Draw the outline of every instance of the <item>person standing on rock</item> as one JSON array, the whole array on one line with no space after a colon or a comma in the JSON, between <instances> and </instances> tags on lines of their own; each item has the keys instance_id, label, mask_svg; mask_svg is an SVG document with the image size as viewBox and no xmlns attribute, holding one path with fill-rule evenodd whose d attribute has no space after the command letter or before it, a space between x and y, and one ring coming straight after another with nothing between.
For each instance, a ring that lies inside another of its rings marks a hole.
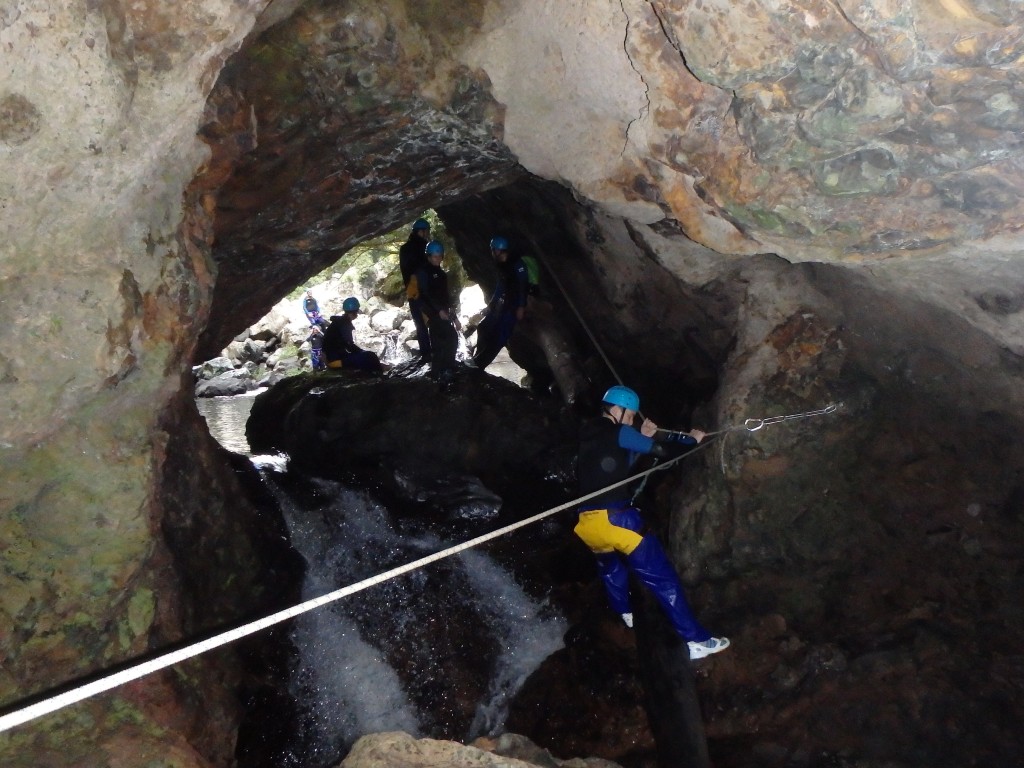
<instances>
[{"instance_id":1,"label":"person standing on rock","mask_svg":"<svg viewBox=\"0 0 1024 768\"><path fill-rule=\"evenodd\" d=\"M324 370L327 367L324 361L323 348L324 339L322 329L317 325L313 325L309 336L307 340L310 344L310 360L313 370L318 371Z\"/></svg>"},{"instance_id":2,"label":"person standing on rock","mask_svg":"<svg viewBox=\"0 0 1024 768\"><path fill-rule=\"evenodd\" d=\"M724 650L731 644L727 638L715 637L696 620L688 603L678 575L655 536L644 532L644 523L631 498L631 490L627 482L586 501L579 509L579 519L574 531L594 555L612 607L631 628L634 621L630 605L628 573L632 571L654 594L676 632L687 641L690 659L698 659ZM639 396L625 386L613 386L604 394L602 415L585 423L581 429L577 471L581 496L592 493L629 477L635 460L642 454L665 455L665 448L653 438L658 432L657 425L645 418L638 430L632 425L639 411ZM684 444L696 445L704 438L704 432L695 429L689 433L679 433Z\"/></svg>"},{"instance_id":3,"label":"person standing on rock","mask_svg":"<svg viewBox=\"0 0 1024 768\"><path fill-rule=\"evenodd\" d=\"M328 324L322 315L317 301L311 291L307 291L302 301L302 307L304 315L311 326L316 326L321 328L321 330L325 330Z\"/></svg>"},{"instance_id":4,"label":"person standing on rock","mask_svg":"<svg viewBox=\"0 0 1024 768\"><path fill-rule=\"evenodd\" d=\"M527 266L518 256L510 256L509 243L505 237L497 236L490 241L491 254L498 266L499 276L494 292L485 310L485 316L478 328L476 348L472 360L474 366L482 370L488 366L509 340L516 325L525 316L530 286Z\"/></svg>"},{"instance_id":5,"label":"person standing on rock","mask_svg":"<svg viewBox=\"0 0 1024 768\"><path fill-rule=\"evenodd\" d=\"M429 330L432 354L431 361L431 377L446 385L452 379L458 345L457 331L461 330L461 324L453 309L448 287L447 276L441 267L444 254L444 245L437 241L429 241L425 247L426 264L416 271L409 283L408 292L410 300L417 299L425 322Z\"/></svg>"},{"instance_id":6,"label":"person standing on rock","mask_svg":"<svg viewBox=\"0 0 1024 768\"><path fill-rule=\"evenodd\" d=\"M408 295L408 288L410 281L417 271L426 264L425 248L430 238L430 225L425 219L419 218L413 224L408 239L399 249L399 265L403 281ZM423 317L422 307L418 299L409 298L410 313L416 329L417 339L420 355L419 364L425 364L431 360L431 345L429 331Z\"/></svg>"},{"instance_id":7,"label":"person standing on rock","mask_svg":"<svg viewBox=\"0 0 1024 768\"><path fill-rule=\"evenodd\" d=\"M334 369L340 368L378 373L382 371L382 366L376 354L371 351L362 349L354 343L354 329L353 322L359 314L360 302L354 297L348 297L343 302L343 315L331 317L331 322L323 338L323 350L327 367Z\"/></svg>"}]
</instances>

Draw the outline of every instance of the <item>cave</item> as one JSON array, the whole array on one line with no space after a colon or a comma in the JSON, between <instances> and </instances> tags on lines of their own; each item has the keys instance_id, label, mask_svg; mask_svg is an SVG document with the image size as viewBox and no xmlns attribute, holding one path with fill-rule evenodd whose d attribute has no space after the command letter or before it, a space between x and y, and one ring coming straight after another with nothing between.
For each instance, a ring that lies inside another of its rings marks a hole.
<instances>
[{"instance_id":1,"label":"cave","mask_svg":"<svg viewBox=\"0 0 1024 768\"><path fill-rule=\"evenodd\" d=\"M161 3L18 1L0 10L5 75L0 85L2 251L0 381L7 408L1 444L0 700L9 712L62 687L295 602L296 558L278 545L285 534L248 462L219 449L194 406L191 366L213 356L293 289L358 245L435 208L475 281L493 280L485 244L500 231L543 260L546 302L510 342L509 353L566 409L591 408L605 387L623 380L643 395L644 410L669 425L731 431L657 488L660 533L693 601L723 625L735 645L693 673L711 756L717 766L879 766L1017 764L1022 760L1024 455L1024 344L1022 12L1008 0L823 3L493 0L463 2L250 0ZM0 733L5 766L245 766L236 751L246 695L274 665L274 629ZM580 751L559 758L626 755L630 729L644 727L640 701L618 727L574 735L571 716L517 719L532 740ZM548 680L570 680L586 648L553 659ZM751 431L742 425L830 406L836 410ZM543 709L547 690L535 682L522 698Z\"/></svg>"}]
</instances>

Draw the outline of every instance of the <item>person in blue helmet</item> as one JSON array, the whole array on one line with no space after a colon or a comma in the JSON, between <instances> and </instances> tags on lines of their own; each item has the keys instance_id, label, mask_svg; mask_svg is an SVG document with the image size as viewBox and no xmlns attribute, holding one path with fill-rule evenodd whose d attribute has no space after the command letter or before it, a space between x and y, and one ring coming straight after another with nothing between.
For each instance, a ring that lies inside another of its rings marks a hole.
<instances>
[{"instance_id":1,"label":"person in blue helmet","mask_svg":"<svg viewBox=\"0 0 1024 768\"><path fill-rule=\"evenodd\" d=\"M438 241L429 241L425 250L427 262L413 275L408 287L409 299L417 299L425 322L429 330L432 351L431 364L431 377L446 385L452 380L458 343L457 331L461 330L461 324L453 309L446 274L441 266L444 255L444 245Z\"/></svg>"},{"instance_id":2,"label":"person in blue helmet","mask_svg":"<svg viewBox=\"0 0 1024 768\"><path fill-rule=\"evenodd\" d=\"M628 483L608 490L586 501L579 509L579 519L574 531L594 554L612 607L631 628L633 620L630 604L628 574L631 570L654 594L676 632L687 641L690 659L699 659L726 649L731 644L727 638L714 636L697 621L688 603L678 575L655 536L644 531L644 524L631 499L631 489ZM582 425L577 469L580 495L589 494L630 477L635 460L642 454L666 455L665 447L654 439L658 432L657 425L644 417L638 430L633 424L639 410L639 396L625 386L613 386L604 394L602 415ZM688 433L673 433L673 438L684 444L695 445L703 439L705 433L695 429Z\"/></svg>"},{"instance_id":3,"label":"person in blue helmet","mask_svg":"<svg viewBox=\"0 0 1024 768\"><path fill-rule=\"evenodd\" d=\"M530 288L528 271L524 262L517 256L510 255L509 242L505 237L497 236L490 241L491 253L498 266L499 274L494 292L485 310L485 316L477 329L477 345L471 362L477 369L485 369L509 340L517 323L525 316Z\"/></svg>"},{"instance_id":4,"label":"person in blue helmet","mask_svg":"<svg viewBox=\"0 0 1024 768\"><path fill-rule=\"evenodd\" d=\"M413 224L408 239L399 249L399 265L404 285L407 291L411 279L419 269L426 265L425 248L430 239L430 223L420 217ZM409 298L409 309L415 327L420 357L418 362L423 365L431 360L431 348L429 330L424 319L421 301L417 298Z\"/></svg>"},{"instance_id":5,"label":"person in blue helmet","mask_svg":"<svg viewBox=\"0 0 1024 768\"><path fill-rule=\"evenodd\" d=\"M380 373L383 369L379 359L374 352L360 348L354 341L354 329L353 322L360 312L360 302L354 297L348 297L343 302L343 315L332 316L331 321L323 337L323 354L328 368L335 369L339 368Z\"/></svg>"}]
</instances>

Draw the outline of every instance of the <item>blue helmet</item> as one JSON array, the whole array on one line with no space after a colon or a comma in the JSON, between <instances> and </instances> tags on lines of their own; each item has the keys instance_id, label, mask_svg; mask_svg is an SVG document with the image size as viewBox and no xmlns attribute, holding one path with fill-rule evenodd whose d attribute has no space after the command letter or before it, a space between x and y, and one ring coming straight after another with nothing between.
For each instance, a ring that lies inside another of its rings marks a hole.
<instances>
[{"instance_id":1,"label":"blue helmet","mask_svg":"<svg viewBox=\"0 0 1024 768\"><path fill-rule=\"evenodd\" d=\"M356 297L350 297L345 299L343 303L342 308L344 312L349 312L358 311L360 308L360 303Z\"/></svg>"},{"instance_id":2,"label":"blue helmet","mask_svg":"<svg viewBox=\"0 0 1024 768\"><path fill-rule=\"evenodd\" d=\"M430 226L429 222L422 218L418 218L412 225L412 231L423 230L429 230Z\"/></svg>"},{"instance_id":3,"label":"blue helmet","mask_svg":"<svg viewBox=\"0 0 1024 768\"><path fill-rule=\"evenodd\" d=\"M436 255L444 255L444 247L442 243L432 239L425 247L425 252L427 256Z\"/></svg>"},{"instance_id":4,"label":"blue helmet","mask_svg":"<svg viewBox=\"0 0 1024 768\"><path fill-rule=\"evenodd\" d=\"M497 236L490 240L490 248L493 250L502 250L506 251L509 250L509 242L506 237Z\"/></svg>"},{"instance_id":5,"label":"blue helmet","mask_svg":"<svg viewBox=\"0 0 1024 768\"><path fill-rule=\"evenodd\" d=\"M629 388L617 385L608 389L603 398L603 402L610 405L616 405L628 410L635 411L639 411L640 400L636 392Z\"/></svg>"}]
</instances>

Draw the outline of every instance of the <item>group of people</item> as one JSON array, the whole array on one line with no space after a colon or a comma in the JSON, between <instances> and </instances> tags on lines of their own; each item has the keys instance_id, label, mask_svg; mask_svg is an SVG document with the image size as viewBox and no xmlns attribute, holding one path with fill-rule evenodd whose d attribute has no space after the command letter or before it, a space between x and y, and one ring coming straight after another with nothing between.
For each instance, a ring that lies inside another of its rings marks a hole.
<instances>
[{"instance_id":1,"label":"group of people","mask_svg":"<svg viewBox=\"0 0 1024 768\"><path fill-rule=\"evenodd\" d=\"M444 244L430 238L430 224L424 219L416 219L407 240L400 248L400 267L419 344L421 364L431 363L431 376L443 382L450 379L455 366L458 339L456 333L462 330L460 322L453 310L445 272L440 266L444 256ZM531 289L529 272L522 258L512 255L507 237L496 236L490 240L490 251L498 267L499 274L495 289L484 311L484 317L477 329L477 344L469 366L484 370L508 342L517 323L524 318Z\"/></svg>"},{"instance_id":2,"label":"group of people","mask_svg":"<svg viewBox=\"0 0 1024 768\"><path fill-rule=\"evenodd\" d=\"M354 327L353 322L360 312L360 303L356 297L347 297L342 304L343 314L331 316L329 323L323 318L318 304L311 292L307 291L302 303L305 316L310 323L310 333L307 339L311 346L310 357L313 370L338 369L340 368L380 373L383 367L378 357L374 352L360 348L354 341Z\"/></svg>"},{"instance_id":3,"label":"group of people","mask_svg":"<svg viewBox=\"0 0 1024 768\"><path fill-rule=\"evenodd\" d=\"M430 364L432 378L446 384L453 377L458 347L458 334L462 329L449 289L447 275L441 266L445 253L444 244L430 238L430 223L421 217L413 223L409 237L399 250L399 264L419 347L419 365ZM508 342L517 323L524 318L532 288L530 273L523 258L512 255L507 237L497 236L490 241L490 250L499 272L495 289L484 310L484 316L477 329L477 345L468 366L484 370ZM311 364L314 370L340 368L378 372L382 370L381 362L372 351L360 349L354 342L352 321L359 315L359 300L351 296L343 302L343 314L325 319L312 292L307 291L302 301L302 309L310 325Z\"/></svg>"}]
</instances>

